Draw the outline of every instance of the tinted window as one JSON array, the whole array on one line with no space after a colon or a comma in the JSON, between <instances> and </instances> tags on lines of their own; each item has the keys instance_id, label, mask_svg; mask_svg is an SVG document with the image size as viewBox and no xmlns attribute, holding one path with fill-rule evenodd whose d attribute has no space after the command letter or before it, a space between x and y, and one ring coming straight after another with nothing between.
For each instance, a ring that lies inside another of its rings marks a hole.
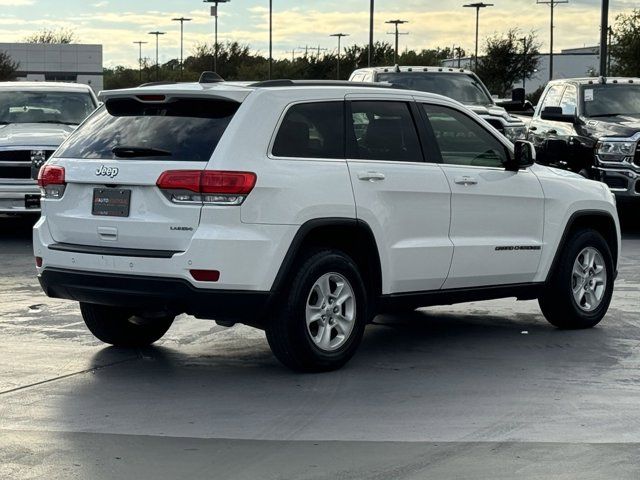
<instances>
[{"instance_id":1,"label":"tinted window","mask_svg":"<svg viewBox=\"0 0 640 480\"><path fill-rule=\"evenodd\" d=\"M477 78L471 75L459 73L399 72L401 73L382 73L378 74L377 80L381 82L387 82L410 89L415 90L439 94L452 98L464 104L477 105L492 105L493 101Z\"/></svg>"},{"instance_id":2,"label":"tinted window","mask_svg":"<svg viewBox=\"0 0 640 480\"><path fill-rule=\"evenodd\" d=\"M627 115L635 116L640 115L640 85L620 85L609 84L605 85L592 85L586 86L583 90L584 107L585 115L589 117Z\"/></svg>"},{"instance_id":3,"label":"tinted window","mask_svg":"<svg viewBox=\"0 0 640 480\"><path fill-rule=\"evenodd\" d=\"M0 124L33 123L71 124L76 125L82 122L96 107L89 93L79 92L27 91L5 91L0 91Z\"/></svg>"},{"instance_id":4,"label":"tinted window","mask_svg":"<svg viewBox=\"0 0 640 480\"><path fill-rule=\"evenodd\" d=\"M556 85L549 88L542 104L542 109L549 107L558 107L561 101L562 95L564 89L564 85Z\"/></svg>"},{"instance_id":5,"label":"tinted window","mask_svg":"<svg viewBox=\"0 0 640 480\"><path fill-rule=\"evenodd\" d=\"M492 167L502 167L508 158L505 146L489 132L465 114L450 108L434 105L423 105L426 112L442 155L443 163L447 164Z\"/></svg>"},{"instance_id":6,"label":"tinted window","mask_svg":"<svg viewBox=\"0 0 640 480\"><path fill-rule=\"evenodd\" d=\"M362 159L377 160L408 161L423 161L419 140L408 104L399 102L372 101L370 102L355 102L351 103L353 132L357 143L357 157Z\"/></svg>"},{"instance_id":7,"label":"tinted window","mask_svg":"<svg viewBox=\"0 0 640 480\"><path fill-rule=\"evenodd\" d=\"M561 100L560 105L562 109L563 114L570 115L575 115L577 108L577 88L573 85L567 85L567 86Z\"/></svg>"},{"instance_id":8,"label":"tinted window","mask_svg":"<svg viewBox=\"0 0 640 480\"><path fill-rule=\"evenodd\" d=\"M344 107L343 102L322 102L295 105L288 110L277 134L272 151L273 155L281 157L310 158L344 158Z\"/></svg>"},{"instance_id":9,"label":"tinted window","mask_svg":"<svg viewBox=\"0 0 640 480\"><path fill-rule=\"evenodd\" d=\"M60 157L91 159L160 159L172 161L208 161L239 106L237 102L200 99L180 99L166 103L150 104L127 98L125 99L111 99L63 144L55 156ZM131 152L126 155L118 152L129 148Z\"/></svg>"}]
</instances>

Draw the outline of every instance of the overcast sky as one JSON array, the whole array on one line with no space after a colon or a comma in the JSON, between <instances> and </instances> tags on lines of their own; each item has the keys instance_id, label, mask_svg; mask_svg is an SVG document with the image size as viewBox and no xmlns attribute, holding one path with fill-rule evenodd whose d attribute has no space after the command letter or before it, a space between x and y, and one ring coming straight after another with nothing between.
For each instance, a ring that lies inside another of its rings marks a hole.
<instances>
[{"instance_id":1,"label":"overcast sky","mask_svg":"<svg viewBox=\"0 0 640 480\"><path fill-rule=\"evenodd\" d=\"M132 42L139 40L154 42L147 32L157 29L168 32L161 40L161 61L179 56L179 24L170 22L172 17L185 15L194 19L185 26L185 51L189 53L197 42L211 41L213 28L208 6L199 0L0 0L0 43L21 41L28 34L43 28L69 27L74 30L82 43L99 43L104 45L104 62L107 67L120 64L133 65L137 63L138 49ZM335 39L327 37L330 33L342 32L350 34L345 44L368 42L368 0L274 0L274 56L291 56L291 51L305 45L335 49ZM401 48L416 49L460 45L471 52L474 44L475 10L462 8L463 0L376 0L376 40L392 40L384 21L397 18L411 21L403 30L410 34L401 38ZM481 11L480 38L518 26L523 32L536 31L543 44L543 50L548 50L549 24L549 6L536 5L536 0L491 0L496 6ZM267 0L233 0L228 4L220 6L219 31L220 41L231 40L250 44L253 49L266 53L268 46ZM556 49L598 44L600 17L600 0L570 0L569 5L559 5L556 9ZM611 17L640 5L639 0L611 0ZM155 44L146 44L143 56L155 57Z\"/></svg>"}]
</instances>

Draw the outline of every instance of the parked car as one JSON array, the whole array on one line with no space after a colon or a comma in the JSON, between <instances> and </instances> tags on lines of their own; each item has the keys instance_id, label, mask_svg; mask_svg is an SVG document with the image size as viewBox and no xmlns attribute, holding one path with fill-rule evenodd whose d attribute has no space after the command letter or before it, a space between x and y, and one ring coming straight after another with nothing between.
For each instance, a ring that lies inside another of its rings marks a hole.
<instances>
[{"instance_id":1,"label":"parked car","mask_svg":"<svg viewBox=\"0 0 640 480\"><path fill-rule=\"evenodd\" d=\"M549 83L544 91L529 128L528 136L537 148L539 163L577 172L586 177L601 180L621 199L640 200L640 78L585 78L556 80Z\"/></svg>"},{"instance_id":2,"label":"parked car","mask_svg":"<svg viewBox=\"0 0 640 480\"><path fill-rule=\"evenodd\" d=\"M526 127L522 120L509 114L503 107L497 105L486 87L477 75L471 70L440 67L379 67L358 69L351 74L350 81L359 82L384 82L407 89L440 94L454 99L465 105L473 111L512 141L526 138Z\"/></svg>"},{"instance_id":3,"label":"parked car","mask_svg":"<svg viewBox=\"0 0 640 480\"><path fill-rule=\"evenodd\" d=\"M591 328L605 316L612 294L620 248L620 232L612 193L604 184L534 163L534 147L526 141L513 144L461 104L443 96L389 88L365 87L352 82L297 82L283 80L242 86L225 83L161 85L102 93L104 105L64 142L40 172L39 183L43 193L43 214L34 229L34 250L39 281L48 296L78 301L86 324L98 339L117 346L145 346L161 338L181 312L229 326L239 322L266 330L267 340L277 358L295 370L330 370L342 366L355 353L366 326L377 313L425 306L504 297L538 299L545 317L560 328Z\"/></svg>"},{"instance_id":4,"label":"parked car","mask_svg":"<svg viewBox=\"0 0 640 480\"><path fill-rule=\"evenodd\" d=\"M98 105L97 99L90 86L67 83L22 82L0 82L0 214L21 214L27 212L40 212L40 191L36 182L39 168L51 155L60 144Z\"/></svg>"}]
</instances>

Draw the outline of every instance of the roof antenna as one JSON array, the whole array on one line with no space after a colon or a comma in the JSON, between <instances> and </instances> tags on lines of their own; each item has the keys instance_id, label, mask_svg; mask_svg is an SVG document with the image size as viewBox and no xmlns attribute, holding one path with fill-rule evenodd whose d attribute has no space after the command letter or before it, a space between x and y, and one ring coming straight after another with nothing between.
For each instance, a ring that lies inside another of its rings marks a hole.
<instances>
[{"instance_id":1,"label":"roof antenna","mask_svg":"<svg viewBox=\"0 0 640 480\"><path fill-rule=\"evenodd\" d=\"M199 81L200 84L217 83L224 82L224 80L221 76L214 72L210 71L206 71L201 74Z\"/></svg>"}]
</instances>

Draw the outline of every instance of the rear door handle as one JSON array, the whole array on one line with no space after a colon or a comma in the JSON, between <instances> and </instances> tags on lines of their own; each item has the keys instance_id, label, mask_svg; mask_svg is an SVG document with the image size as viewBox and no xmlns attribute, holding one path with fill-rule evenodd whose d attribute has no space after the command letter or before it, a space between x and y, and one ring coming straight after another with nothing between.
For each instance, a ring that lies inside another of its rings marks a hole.
<instances>
[{"instance_id":1,"label":"rear door handle","mask_svg":"<svg viewBox=\"0 0 640 480\"><path fill-rule=\"evenodd\" d=\"M459 176L461 177L456 177L454 181L456 184L468 186L469 185L475 185L479 182L474 178L469 176Z\"/></svg>"},{"instance_id":2,"label":"rear door handle","mask_svg":"<svg viewBox=\"0 0 640 480\"><path fill-rule=\"evenodd\" d=\"M528 129L531 131L537 131L537 127L533 126Z\"/></svg>"},{"instance_id":3,"label":"rear door handle","mask_svg":"<svg viewBox=\"0 0 640 480\"><path fill-rule=\"evenodd\" d=\"M544 133L551 135L555 135L557 134L557 130L553 129L551 129Z\"/></svg>"},{"instance_id":4,"label":"rear door handle","mask_svg":"<svg viewBox=\"0 0 640 480\"><path fill-rule=\"evenodd\" d=\"M373 182L385 180L386 176L382 173L380 172L362 172L358 173L358 180Z\"/></svg>"}]
</instances>

